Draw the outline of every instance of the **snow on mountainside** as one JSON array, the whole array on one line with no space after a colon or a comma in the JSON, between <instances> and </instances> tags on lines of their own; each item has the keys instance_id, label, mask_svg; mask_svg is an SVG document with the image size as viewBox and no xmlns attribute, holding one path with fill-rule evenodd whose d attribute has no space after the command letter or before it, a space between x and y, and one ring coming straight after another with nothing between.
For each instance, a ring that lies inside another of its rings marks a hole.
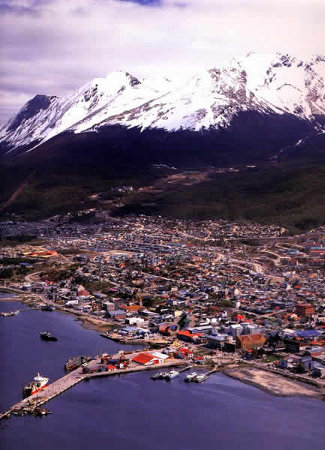
<instances>
[{"instance_id":1,"label":"snow on mountainside","mask_svg":"<svg viewBox=\"0 0 325 450\"><path fill-rule=\"evenodd\" d=\"M6 124L0 131L0 141L6 141L14 147L28 144L35 141L44 141L72 127L87 118L90 127L109 115L125 110L130 107L134 107L142 104L149 98L154 98L160 96L161 92L141 82L130 74L121 72L113 72L105 78L96 78L71 95L61 98L55 97L37 96L26 104L19 113ZM40 97L49 99L46 106L34 109L36 114L32 114L31 107ZM18 124L17 119L20 115L24 117Z\"/></svg>"},{"instance_id":2,"label":"snow on mountainside","mask_svg":"<svg viewBox=\"0 0 325 450\"><path fill-rule=\"evenodd\" d=\"M234 116L243 111L257 111L261 113L291 114L304 119L315 121L320 117L325 115L325 58L318 56L307 62L302 61L288 55L263 56L252 53L243 58L232 60L229 65L204 71L187 79L181 84L163 78L153 80L136 78L128 73L114 72L103 78L95 79L69 96L61 98L38 95L28 102L16 116L0 129L0 142L4 142L12 148L33 143L41 143L62 132L68 130L79 133L95 129L103 125L118 124L128 127L151 128L162 128L168 130L186 129L197 130L213 128L217 129L229 126Z\"/></svg>"}]
</instances>

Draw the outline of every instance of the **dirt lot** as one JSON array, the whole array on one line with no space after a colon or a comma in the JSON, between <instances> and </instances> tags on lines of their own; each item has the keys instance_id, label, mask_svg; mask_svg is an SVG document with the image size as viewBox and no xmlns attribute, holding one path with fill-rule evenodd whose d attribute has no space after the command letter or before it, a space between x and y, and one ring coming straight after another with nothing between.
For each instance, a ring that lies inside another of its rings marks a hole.
<instances>
[{"instance_id":1,"label":"dirt lot","mask_svg":"<svg viewBox=\"0 0 325 450\"><path fill-rule=\"evenodd\" d=\"M285 396L317 396L318 392L310 386L287 379L279 375L258 369L252 368L237 368L225 371L225 374L229 376L262 389L274 395Z\"/></svg>"}]
</instances>

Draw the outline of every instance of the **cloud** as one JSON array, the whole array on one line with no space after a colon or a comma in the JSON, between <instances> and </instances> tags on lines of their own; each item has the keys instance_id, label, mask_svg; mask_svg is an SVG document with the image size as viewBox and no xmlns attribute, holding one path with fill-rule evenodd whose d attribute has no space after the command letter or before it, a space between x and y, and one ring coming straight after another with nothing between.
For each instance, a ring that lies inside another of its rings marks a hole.
<instances>
[{"instance_id":1,"label":"cloud","mask_svg":"<svg viewBox=\"0 0 325 450\"><path fill-rule=\"evenodd\" d=\"M268 53L277 51L288 52L300 56L324 52L325 5L324 0L202 0L0 0L0 90L4 97L1 101L0 118L1 123L21 107L23 102L35 94L64 95L95 77L104 76L111 71L122 69L140 76L166 74L181 77L202 67L213 67L234 55L246 53L251 50Z\"/></svg>"}]
</instances>

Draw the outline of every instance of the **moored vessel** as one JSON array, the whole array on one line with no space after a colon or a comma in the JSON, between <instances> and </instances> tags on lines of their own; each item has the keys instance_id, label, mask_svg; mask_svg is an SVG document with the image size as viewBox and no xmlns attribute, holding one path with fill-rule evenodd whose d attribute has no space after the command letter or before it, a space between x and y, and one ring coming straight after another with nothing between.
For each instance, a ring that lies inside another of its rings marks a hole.
<instances>
[{"instance_id":1,"label":"moored vessel","mask_svg":"<svg viewBox=\"0 0 325 450\"><path fill-rule=\"evenodd\" d=\"M199 374L201 375L197 375L194 380L195 382L200 383L201 383L207 379L209 377L205 374Z\"/></svg>"},{"instance_id":2,"label":"moored vessel","mask_svg":"<svg viewBox=\"0 0 325 450\"><path fill-rule=\"evenodd\" d=\"M55 311L55 307L51 305L43 305L41 308L42 311L48 311L52 312Z\"/></svg>"},{"instance_id":3,"label":"moored vessel","mask_svg":"<svg viewBox=\"0 0 325 450\"><path fill-rule=\"evenodd\" d=\"M74 370L82 365L82 363L89 361L92 358L81 356L77 356L68 360L65 364L65 370L68 371Z\"/></svg>"},{"instance_id":4,"label":"moored vessel","mask_svg":"<svg viewBox=\"0 0 325 450\"><path fill-rule=\"evenodd\" d=\"M175 370L171 370L170 373L169 371L165 377L165 379L169 381L170 380L171 380L176 377L181 373Z\"/></svg>"},{"instance_id":5,"label":"moored vessel","mask_svg":"<svg viewBox=\"0 0 325 450\"><path fill-rule=\"evenodd\" d=\"M184 380L186 382L190 382L194 381L198 374L196 373L198 372L192 372L186 376Z\"/></svg>"},{"instance_id":6,"label":"moored vessel","mask_svg":"<svg viewBox=\"0 0 325 450\"><path fill-rule=\"evenodd\" d=\"M160 379L163 378L164 373L162 372L158 372L160 373L157 373L151 376L151 379L154 380Z\"/></svg>"},{"instance_id":7,"label":"moored vessel","mask_svg":"<svg viewBox=\"0 0 325 450\"><path fill-rule=\"evenodd\" d=\"M42 331L40 334L41 339L48 341L56 341L58 340L57 337L53 336L50 332L46 331Z\"/></svg>"},{"instance_id":8,"label":"moored vessel","mask_svg":"<svg viewBox=\"0 0 325 450\"><path fill-rule=\"evenodd\" d=\"M38 372L38 374L29 384L24 387L23 394L24 398L34 394L45 388L48 383L49 379L45 377L42 377Z\"/></svg>"}]
</instances>

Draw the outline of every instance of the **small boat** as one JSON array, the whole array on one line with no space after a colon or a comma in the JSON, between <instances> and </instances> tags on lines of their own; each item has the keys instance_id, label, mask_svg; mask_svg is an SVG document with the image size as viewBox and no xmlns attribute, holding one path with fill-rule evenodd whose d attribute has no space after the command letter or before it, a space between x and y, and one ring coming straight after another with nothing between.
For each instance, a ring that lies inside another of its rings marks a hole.
<instances>
[{"instance_id":1,"label":"small boat","mask_svg":"<svg viewBox=\"0 0 325 450\"><path fill-rule=\"evenodd\" d=\"M167 376L169 372L161 372L159 378L157 379L165 379Z\"/></svg>"},{"instance_id":2,"label":"small boat","mask_svg":"<svg viewBox=\"0 0 325 450\"><path fill-rule=\"evenodd\" d=\"M41 308L42 311L48 311L52 312L55 311L55 307L51 305L43 305Z\"/></svg>"},{"instance_id":3,"label":"small boat","mask_svg":"<svg viewBox=\"0 0 325 450\"><path fill-rule=\"evenodd\" d=\"M150 378L153 380L161 379L162 378L164 374L162 372L158 372L160 373L157 373L151 376Z\"/></svg>"},{"instance_id":4,"label":"small boat","mask_svg":"<svg viewBox=\"0 0 325 450\"><path fill-rule=\"evenodd\" d=\"M201 383L207 379L209 377L205 374L200 374L202 375L197 375L194 380L195 382L200 383Z\"/></svg>"},{"instance_id":5,"label":"small boat","mask_svg":"<svg viewBox=\"0 0 325 450\"><path fill-rule=\"evenodd\" d=\"M32 414L36 416L41 417L47 415L52 413L48 410L49 409L39 407L35 407L32 413Z\"/></svg>"},{"instance_id":6,"label":"small boat","mask_svg":"<svg viewBox=\"0 0 325 450\"><path fill-rule=\"evenodd\" d=\"M171 370L165 377L165 379L169 381L176 377L181 373L175 370Z\"/></svg>"},{"instance_id":7,"label":"small boat","mask_svg":"<svg viewBox=\"0 0 325 450\"><path fill-rule=\"evenodd\" d=\"M49 380L48 378L44 377L42 377L38 372L38 375L34 378L32 382L25 386L23 392L24 398L25 398L36 393L45 388Z\"/></svg>"},{"instance_id":8,"label":"small boat","mask_svg":"<svg viewBox=\"0 0 325 450\"><path fill-rule=\"evenodd\" d=\"M190 382L194 381L198 374L196 372L192 372L186 376L184 381L186 382Z\"/></svg>"},{"instance_id":9,"label":"small boat","mask_svg":"<svg viewBox=\"0 0 325 450\"><path fill-rule=\"evenodd\" d=\"M4 312L0 313L0 316L5 317L11 317L16 315L19 314L20 310L15 310L17 311L8 312Z\"/></svg>"},{"instance_id":10,"label":"small boat","mask_svg":"<svg viewBox=\"0 0 325 450\"><path fill-rule=\"evenodd\" d=\"M57 337L53 336L50 332L46 331L42 331L40 334L41 339L48 341L56 341L58 340Z\"/></svg>"}]
</instances>

